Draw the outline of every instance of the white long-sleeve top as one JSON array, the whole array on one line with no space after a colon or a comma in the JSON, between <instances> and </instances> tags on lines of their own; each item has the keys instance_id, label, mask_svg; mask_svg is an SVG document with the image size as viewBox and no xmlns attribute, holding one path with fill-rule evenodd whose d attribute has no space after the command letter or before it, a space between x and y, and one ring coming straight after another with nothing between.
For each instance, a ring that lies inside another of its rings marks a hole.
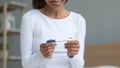
<instances>
[{"instance_id":1,"label":"white long-sleeve top","mask_svg":"<svg viewBox=\"0 0 120 68\"><path fill-rule=\"evenodd\" d=\"M37 9L33 9L24 14L22 18L21 25L20 40L21 46L21 50L22 64L23 68L83 68L84 66L84 45L86 30L86 23L83 17L79 14L71 11L70 14L70 15L63 19L56 19L50 18L45 15L38 10ZM40 44L45 42L50 39L61 40L67 40L71 37L77 40L79 40L80 48L79 53L72 58L69 58L67 55L67 50L63 47L65 47L64 43L66 42L56 42L57 44L57 46L56 46L53 54L51 59L45 58L40 51Z\"/></svg>"}]
</instances>

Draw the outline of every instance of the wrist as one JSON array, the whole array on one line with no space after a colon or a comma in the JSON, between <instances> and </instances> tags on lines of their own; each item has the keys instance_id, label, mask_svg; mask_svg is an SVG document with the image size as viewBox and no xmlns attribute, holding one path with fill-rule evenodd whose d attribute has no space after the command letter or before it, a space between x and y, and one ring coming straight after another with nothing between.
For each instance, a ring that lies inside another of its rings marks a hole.
<instances>
[{"instance_id":1,"label":"wrist","mask_svg":"<svg viewBox=\"0 0 120 68\"><path fill-rule=\"evenodd\" d=\"M73 58L75 56L69 56L69 58Z\"/></svg>"},{"instance_id":2,"label":"wrist","mask_svg":"<svg viewBox=\"0 0 120 68\"><path fill-rule=\"evenodd\" d=\"M75 56L70 56L67 52L67 56L70 58L73 58Z\"/></svg>"}]
</instances>

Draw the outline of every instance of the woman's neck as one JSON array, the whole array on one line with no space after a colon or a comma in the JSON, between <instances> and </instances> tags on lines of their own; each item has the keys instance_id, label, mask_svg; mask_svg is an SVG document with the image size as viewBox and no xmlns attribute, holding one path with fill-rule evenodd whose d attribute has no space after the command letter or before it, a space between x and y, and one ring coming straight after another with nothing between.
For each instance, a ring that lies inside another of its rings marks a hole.
<instances>
[{"instance_id":1,"label":"woman's neck","mask_svg":"<svg viewBox=\"0 0 120 68\"><path fill-rule=\"evenodd\" d=\"M70 13L68 10L63 7L62 7L55 9L50 8L46 6L43 8L39 10L45 15L51 18L57 19L61 19L67 17Z\"/></svg>"}]
</instances>

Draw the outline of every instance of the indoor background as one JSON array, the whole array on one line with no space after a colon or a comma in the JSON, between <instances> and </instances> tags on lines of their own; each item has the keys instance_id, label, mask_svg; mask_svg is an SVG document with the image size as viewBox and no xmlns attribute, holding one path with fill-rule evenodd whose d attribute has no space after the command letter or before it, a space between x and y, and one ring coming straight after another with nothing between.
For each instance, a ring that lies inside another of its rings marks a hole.
<instances>
[{"instance_id":1,"label":"indoor background","mask_svg":"<svg viewBox=\"0 0 120 68\"><path fill-rule=\"evenodd\" d=\"M86 36L85 60L86 61L85 66L86 67L92 67L96 66L105 65L120 66L120 53L118 53L120 48L120 0L68 0L67 4L65 5L70 11L74 11L81 14L86 20L87 31ZM20 39L19 35L11 35L13 36L8 36L8 43L10 46L9 52L9 56L12 56L12 58L15 58L19 60L13 61L8 61L8 68L21 68L21 65L19 57L20 55ZM23 4L21 5L25 6L25 12L32 9L32 0L0 0L0 3L2 3L6 2L11 3L13 2ZM20 22L21 18L20 14L18 10L16 10L11 12L15 17L15 26L18 31L20 27ZM2 60L0 60L0 68L2 68ZM2 13L0 13L0 22L2 18ZM0 36L0 43L2 43L2 36ZM1 25L0 27L2 27Z\"/></svg>"}]
</instances>

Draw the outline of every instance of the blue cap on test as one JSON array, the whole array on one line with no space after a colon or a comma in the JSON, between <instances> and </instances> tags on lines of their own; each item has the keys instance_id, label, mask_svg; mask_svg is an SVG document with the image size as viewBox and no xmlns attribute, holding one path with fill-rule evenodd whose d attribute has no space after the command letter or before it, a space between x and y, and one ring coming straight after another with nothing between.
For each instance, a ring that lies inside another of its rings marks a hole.
<instances>
[{"instance_id":1,"label":"blue cap on test","mask_svg":"<svg viewBox=\"0 0 120 68\"><path fill-rule=\"evenodd\" d=\"M53 42L57 42L54 40L47 40L47 43Z\"/></svg>"}]
</instances>

